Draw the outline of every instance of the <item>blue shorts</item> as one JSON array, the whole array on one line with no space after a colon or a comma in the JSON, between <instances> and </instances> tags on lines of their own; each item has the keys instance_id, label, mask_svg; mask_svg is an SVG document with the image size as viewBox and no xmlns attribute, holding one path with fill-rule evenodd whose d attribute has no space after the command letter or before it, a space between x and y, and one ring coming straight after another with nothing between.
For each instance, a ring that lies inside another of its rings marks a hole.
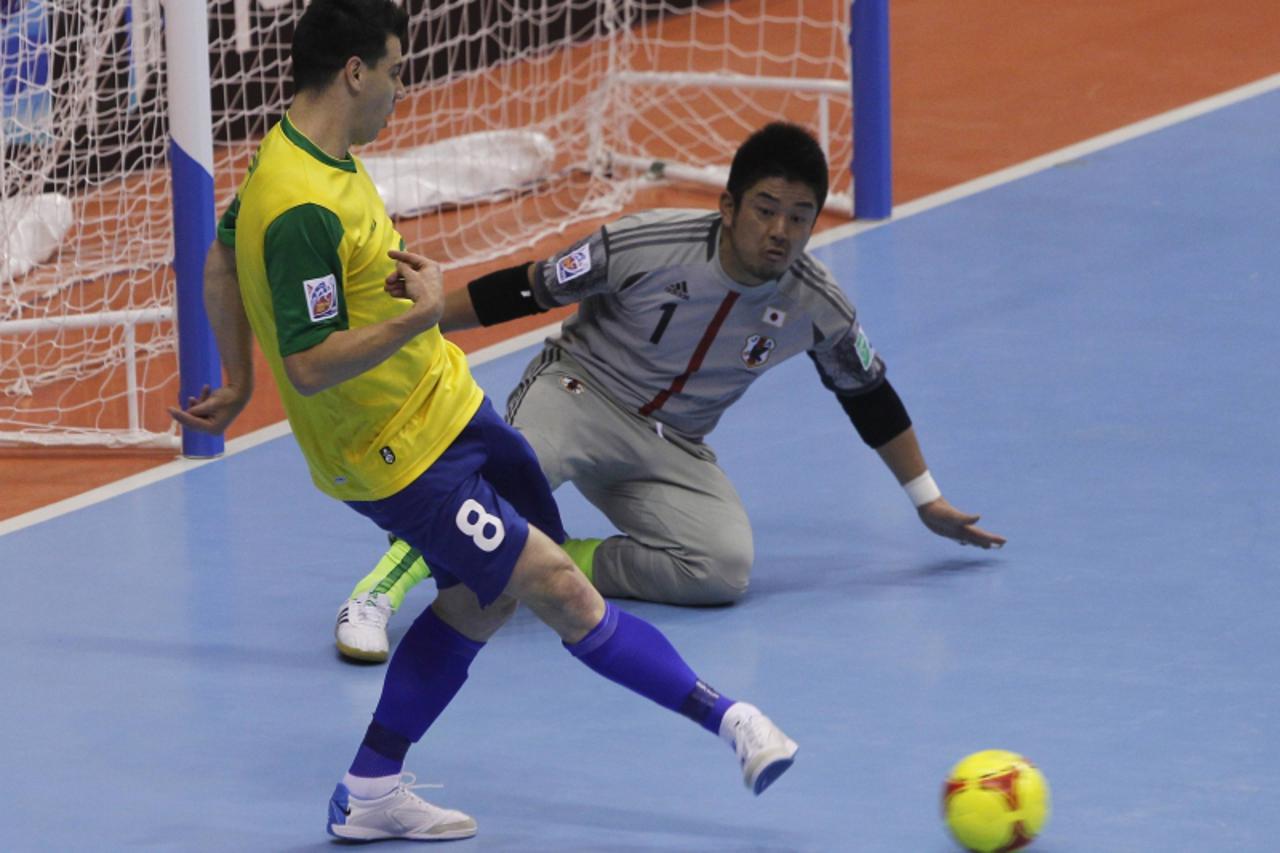
<instances>
[{"instance_id":1,"label":"blue shorts","mask_svg":"<svg viewBox=\"0 0 1280 853\"><path fill-rule=\"evenodd\" d=\"M500 419L487 397L473 418L445 452L414 482L389 498L373 501L351 501L347 504L422 553L440 590L461 583L476 593L482 607L491 604L506 587L516 562L527 541L529 523L560 544L566 539L557 506L531 446L519 432Z\"/></svg>"}]
</instances>

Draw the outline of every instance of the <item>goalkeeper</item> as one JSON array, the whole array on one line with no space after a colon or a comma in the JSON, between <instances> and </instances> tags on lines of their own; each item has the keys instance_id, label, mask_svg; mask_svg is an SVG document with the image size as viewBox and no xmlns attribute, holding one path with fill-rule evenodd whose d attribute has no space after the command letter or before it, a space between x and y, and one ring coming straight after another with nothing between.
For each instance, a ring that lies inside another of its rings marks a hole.
<instances>
[{"instance_id":1,"label":"goalkeeper","mask_svg":"<svg viewBox=\"0 0 1280 853\"><path fill-rule=\"evenodd\" d=\"M968 546L1000 547L1006 539L977 527L978 516L959 511L944 498L929 473L910 420L849 300L827 268L804 250L829 189L826 158L813 136L798 126L775 122L755 132L737 149L717 212L658 210L623 217L546 261L522 264L487 275L448 295L441 330L486 326L576 302L578 310L531 361L508 401L506 419L528 439L553 489L570 480L620 531L605 540L570 540L564 547L602 595L684 605L725 604L746 592L753 559L751 527L739 497L705 441L723 414L763 372L800 353L806 353L866 444L876 451L914 503L921 520L933 532ZM349 657L379 661L387 656L386 622L409 588L430 573L417 552L401 541L395 543L339 610L336 633L339 650Z\"/></svg>"}]
</instances>

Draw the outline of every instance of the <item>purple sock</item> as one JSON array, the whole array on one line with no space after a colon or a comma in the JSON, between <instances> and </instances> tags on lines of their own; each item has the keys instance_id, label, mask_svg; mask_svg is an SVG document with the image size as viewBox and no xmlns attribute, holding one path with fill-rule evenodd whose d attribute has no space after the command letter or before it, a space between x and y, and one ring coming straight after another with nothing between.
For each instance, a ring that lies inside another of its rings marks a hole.
<instances>
[{"instance_id":1,"label":"purple sock","mask_svg":"<svg viewBox=\"0 0 1280 853\"><path fill-rule=\"evenodd\" d=\"M597 673L673 711L683 714L714 733L718 733L721 718L733 700L723 697L701 682L662 633L646 621L618 609L606 601L606 610L601 622L576 644L563 644L572 654Z\"/></svg>"},{"instance_id":2,"label":"purple sock","mask_svg":"<svg viewBox=\"0 0 1280 853\"><path fill-rule=\"evenodd\" d=\"M374 717L350 770L355 776L376 777L399 773L410 744L417 742L452 699L467 678L469 666L484 644L470 640L447 625L428 608L413 624L400 642L391 659Z\"/></svg>"},{"instance_id":3,"label":"purple sock","mask_svg":"<svg viewBox=\"0 0 1280 853\"><path fill-rule=\"evenodd\" d=\"M369 727L349 771L353 776L373 778L396 775L402 771L405 756L411 744L409 739L382 726L374 719Z\"/></svg>"}]
</instances>

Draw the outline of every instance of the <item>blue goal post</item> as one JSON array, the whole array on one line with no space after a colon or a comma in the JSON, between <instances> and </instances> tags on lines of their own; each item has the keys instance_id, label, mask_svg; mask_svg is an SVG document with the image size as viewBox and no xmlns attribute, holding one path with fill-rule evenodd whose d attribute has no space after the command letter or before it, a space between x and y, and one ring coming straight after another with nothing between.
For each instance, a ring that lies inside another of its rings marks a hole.
<instances>
[{"instance_id":1,"label":"blue goal post","mask_svg":"<svg viewBox=\"0 0 1280 853\"><path fill-rule=\"evenodd\" d=\"M854 122L853 137L854 214L857 218L882 219L891 216L893 201L892 189L890 55L889 38L889 0L852 0L850 40L853 66L852 73Z\"/></svg>"},{"instance_id":2,"label":"blue goal post","mask_svg":"<svg viewBox=\"0 0 1280 853\"><path fill-rule=\"evenodd\" d=\"M204 3L180 2L165 4L165 31L170 129L169 154L173 185L172 190L177 329L179 365L179 405L184 405L190 397L198 397L203 386L218 387L222 384L220 359L203 304L203 271L206 255L215 235L212 116L208 46L208 9ZM182 452L187 457L215 457L224 451L223 437L183 429Z\"/></svg>"}]
</instances>

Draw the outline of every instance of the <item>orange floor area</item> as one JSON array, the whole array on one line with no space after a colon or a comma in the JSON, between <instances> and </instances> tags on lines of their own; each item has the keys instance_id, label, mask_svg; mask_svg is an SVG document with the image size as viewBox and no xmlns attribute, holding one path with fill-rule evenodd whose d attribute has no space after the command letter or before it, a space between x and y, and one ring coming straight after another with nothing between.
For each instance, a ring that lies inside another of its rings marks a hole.
<instances>
[{"instance_id":1,"label":"orange floor area","mask_svg":"<svg viewBox=\"0 0 1280 853\"><path fill-rule=\"evenodd\" d=\"M1271 0L1222 0L1214 5L1185 0L1100 3L1084 0L1027 3L1020 0L977 0L963 4L945 0L891 0L895 201L905 202L1199 99L1280 72L1280 5ZM169 461L172 454L157 451L0 450L0 519L9 518ZM230 433L234 437L283 419L266 371L261 371L258 395ZM492 331L459 336L458 343L469 350L548 322L546 315ZM699 189L688 196L665 189L644 204L711 206L715 195Z\"/></svg>"}]
</instances>

